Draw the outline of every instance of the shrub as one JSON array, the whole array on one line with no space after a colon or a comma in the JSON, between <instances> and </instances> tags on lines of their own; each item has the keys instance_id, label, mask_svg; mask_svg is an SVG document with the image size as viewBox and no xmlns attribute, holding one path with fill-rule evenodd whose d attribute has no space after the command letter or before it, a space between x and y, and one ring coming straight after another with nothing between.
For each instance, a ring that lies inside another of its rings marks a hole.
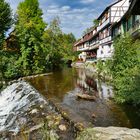
<instances>
[{"instance_id":1,"label":"shrub","mask_svg":"<svg viewBox=\"0 0 140 140\"><path fill-rule=\"evenodd\" d=\"M140 74L139 57L140 43L139 41L135 41L128 35L124 36L123 36L115 40L114 45L114 49L115 49L112 62L111 63L111 68L110 68L113 79L113 84L115 92L115 98L117 102L122 103L128 103L139 104L140 102L140 93L139 80Z\"/></svg>"}]
</instances>

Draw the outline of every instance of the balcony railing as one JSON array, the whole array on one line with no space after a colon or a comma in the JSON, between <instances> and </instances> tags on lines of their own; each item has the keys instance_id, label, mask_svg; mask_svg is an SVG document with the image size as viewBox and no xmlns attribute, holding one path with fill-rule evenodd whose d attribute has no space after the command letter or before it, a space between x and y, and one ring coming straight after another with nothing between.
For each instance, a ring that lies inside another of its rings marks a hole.
<instances>
[{"instance_id":1,"label":"balcony railing","mask_svg":"<svg viewBox=\"0 0 140 140\"><path fill-rule=\"evenodd\" d=\"M99 41L94 42L96 43L90 44L90 46L89 50L95 49L98 48L99 44Z\"/></svg>"},{"instance_id":2,"label":"balcony railing","mask_svg":"<svg viewBox=\"0 0 140 140\"><path fill-rule=\"evenodd\" d=\"M93 58L87 58L86 61L90 62L88 61L93 62L97 61L97 57Z\"/></svg>"},{"instance_id":3,"label":"balcony railing","mask_svg":"<svg viewBox=\"0 0 140 140\"><path fill-rule=\"evenodd\" d=\"M97 27L97 31L99 31L103 28L108 24L109 24L110 21L109 18L107 20L102 23L102 24Z\"/></svg>"},{"instance_id":4,"label":"balcony railing","mask_svg":"<svg viewBox=\"0 0 140 140\"><path fill-rule=\"evenodd\" d=\"M86 57L86 61L93 61L97 60L97 54L91 54L93 55L89 55Z\"/></svg>"},{"instance_id":5,"label":"balcony railing","mask_svg":"<svg viewBox=\"0 0 140 140\"><path fill-rule=\"evenodd\" d=\"M79 46L78 51L84 51L89 50L89 46L85 46L87 47L80 47Z\"/></svg>"},{"instance_id":6,"label":"balcony railing","mask_svg":"<svg viewBox=\"0 0 140 140\"><path fill-rule=\"evenodd\" d=\"M112 40L112 37L110 36L107 37L99 41L99 44L103 44L108 42Z\"/></svg>"}]
</instances>

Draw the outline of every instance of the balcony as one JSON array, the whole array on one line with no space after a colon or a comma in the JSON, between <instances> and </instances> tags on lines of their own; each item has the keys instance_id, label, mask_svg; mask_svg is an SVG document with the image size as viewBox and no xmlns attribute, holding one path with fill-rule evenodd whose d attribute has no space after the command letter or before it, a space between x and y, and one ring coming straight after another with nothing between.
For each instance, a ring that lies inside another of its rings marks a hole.
<instances>
[{"instance_id":1,"label":"balcony","mask_svg":"<svg viewBox=\"0 0 140 140\"><path fill-rule=\"evenodd\" d=\"M81 51L85 51L89 50L89 46L85 46L87 47L78 47L78 49L76 50Z\"/></svg>"},{"instance_id":2,"label":"balcony","mask_svg":"<svg viewBox=\"0 0 140 140\"><path fill-rule=\"evenodd\" d=\"M97 61L97 55L93 55L95 56L87 56L86 59L87 62L93 62Z\"/></svg>"},{"instance_id":3,"label":"balcony","mask_svg":"<svg viewBox=\"0 0 140 140\"><path fill-rule=\"evenodd\" d=\"M96 56L95 58L88 58L87 57L86 62L96 62L97 60Z\"/></svg>"},{"instance_id":4,"label":"balcony","mask_svg":"<svg viewBox=\"0 0 140 140\"><path fill-rule=\"evenodd\" d=\"M99 41L99 44L103 44L108 42L111 41L112 41L112 37L110 36L107 37Z\"/></svg>"},{"instance_id":5,"label":"balcony","mask_svg":"<svg viewBox=\"0 0 140 140\"><path fill-rule=\"evenodd\" d=\"M89 50L96 49L97 49L99 45L99 41L98 40L94 42L95 43L90 44L90 46Z\"/></svg>"},{"instance_id":6,"label":"balcony","mask_svg":"<svg viewBox=\"0 0 140 140\"><path fill-rule=\"evenodd\" d=\"M97 31L99 31L105 27L106 25L110 23L109 17L107 20L102 23L102 24L97 27Z\"/></svg>"}]
</instances>

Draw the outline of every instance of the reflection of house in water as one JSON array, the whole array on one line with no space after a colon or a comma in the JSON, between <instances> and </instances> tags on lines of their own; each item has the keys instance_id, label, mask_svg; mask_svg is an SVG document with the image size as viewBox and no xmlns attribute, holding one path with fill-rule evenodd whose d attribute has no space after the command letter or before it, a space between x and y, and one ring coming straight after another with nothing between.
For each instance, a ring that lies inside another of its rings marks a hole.
<instances>
[{"instance_id":1,"label":"reflection of house in water","mask_svg":"<svg viewBox=\"0 0 140 140\"><path fill-rule=\"evenodd\" d=\"M111 86L109 86L105 83L98 80L97 81L97 86L98 90L99 98L104 99L112 98L113 96L113 90Z\"/></svg>"},{"instance_id":2,"label":"reflection of house in water","mask_svg":"<svg viewBox=\"0 0 140 140\"><path fill-rule=\"evenodd\" d=\"M100 80L95 80L94 77L90 76L93 74L87 72L84 70L79 70L79 74L78 72L79 75L77 80L77 84L79 88L80 88L82 93L91 94L99 94L95 96L97 96L101 99L105 99L112 98L113 96L112 87L107 85L107 84L104 83L99 81Z\"/></svg>"},{"instance_id":3,"label":"reflection of house in water","mask_svg":"<svg viewBox=\"0 0 140 140\"><path fill-rule=\"evenodd\" d=\"M88 73L87 73L83 70L79 70L79 76L77 80L77 84L79 88L80 88L83 93L91 94L95 93L95 90L97 93L97 85L95 80L89 76L88 77Z\"/></svg>"}]
</instances>

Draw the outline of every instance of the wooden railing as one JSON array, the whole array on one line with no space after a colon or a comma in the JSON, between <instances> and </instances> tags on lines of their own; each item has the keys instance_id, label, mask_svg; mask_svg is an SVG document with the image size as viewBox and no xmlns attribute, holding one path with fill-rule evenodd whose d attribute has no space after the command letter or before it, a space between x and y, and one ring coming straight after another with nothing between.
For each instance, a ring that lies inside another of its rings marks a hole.
<instances>
[{"instance_id":1,"label":"wooden railing","mask_svg":"<svg viewBox=\"0 0 140 140\"><path fill-rule=\"evenodd\" d=\"M106 37L100 40L99 43L102 44L108 42L112 40L112 38L113 37L109 36L107 37Z\"/></svg>"},{"instance_id":2,"label":"wooden railing","mask_svg":"<svg viewBox=\"0 0 140 140\"><path fill-rule=\"evenodd\" d=\"M108 19L104 21L101 25L97 27L97 31L99 31L104 28L108 23L109 25L110 20L109 17Z\"/></svg>"}]
</instances>

